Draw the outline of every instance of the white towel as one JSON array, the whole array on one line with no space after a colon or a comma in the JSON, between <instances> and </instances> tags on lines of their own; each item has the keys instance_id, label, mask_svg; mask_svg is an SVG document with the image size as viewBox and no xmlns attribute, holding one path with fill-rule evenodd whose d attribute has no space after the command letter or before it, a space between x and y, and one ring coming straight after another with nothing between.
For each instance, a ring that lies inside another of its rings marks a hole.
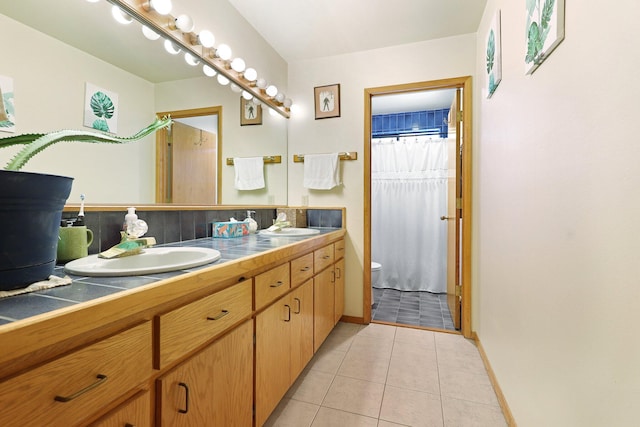
<instances>
[{"instance_id":1,"label":"white towel","mask_svg":"<svg viewBox=\"0 0 640 427\"><path fill-rule=\"evenodd\" d=\"M236 158L234 158L235 174L235 188L238 190L253 190L260 189L265 187L264 174L264 162L263 157Z\"/></svg>"},{"instance_id":2,"label":"white towel","mask_svg":"<svg viewBox=\"0 0 640 427\"><path fill-rule=\"evenodd\" d=\"M21 294L33 292L48 289L59 286L67 285L72 283L72 279L67 276L63 277L63 278L56 276L51 275L47 280L40 281L27 286L24 288L6 291L0 291L0 298L4 298Z\"/></svg>"},{"instance_id":3,"label":"white towel","mask_svg":"<svg viewBox=\"0 0 640 427\"><path fill-rule=\"evenodd\" d=\"M339 157L338 153L333 153L329 154L306 154L304 157L304 179L303 184L305 188L313 189L328 190L340 184L339 171Z\"/></svg>"}]
</instances>

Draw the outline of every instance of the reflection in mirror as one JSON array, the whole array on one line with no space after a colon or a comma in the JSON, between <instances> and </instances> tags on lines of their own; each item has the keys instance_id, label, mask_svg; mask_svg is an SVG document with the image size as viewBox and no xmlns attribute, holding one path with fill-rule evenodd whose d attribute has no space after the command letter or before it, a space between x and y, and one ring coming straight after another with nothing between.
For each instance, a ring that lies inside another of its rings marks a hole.
<instances>
[{"instance_id":1,"label":"reflection in mirror","mask_svg":"<svg viewBox=\"0 0 640 427\"><path fill-rule=\"evenodd\" d=\"M15 133L46 132L65 128L82 129L84 121L85 88L87 83L116 94L118 111L117 134L123 136L132 135L152 121L157 112L185 110L221 106L219 140L225 141L218 151L220 158L218 202L228 204L286 204L286 163L265 165L265 189L239 192L233 188L234 168L226 165L225 158L277 155L287 158L287 120L265 113L260 126L240 126L240 95L203 74L201 67L190 67L183 59L166 53L160 40L151 41L143 37L140 24L120 25L111 18L111 5L104 0L97 3L82 1L53 0L46 3L47 10L36 13L44 6L39 0L0 3L0 38L11 41L3 47L3 57L14 59L2 63L0 74L13 82L16 117ZM118 146L71 143L55 146L31 160L24 170L72 176L74 181L69 203L77 202L83 192L91 203L144 204L156 202L156 140L151 136L139 142ZM202 6L211 10L193 13L193 0L175 0L174 9L182 7L192 16L211 16L212 22L195 22L215 30L217 40L226 40L255 70L269 72L269 79L280 87L286 87L286 64L257 34L225 0L213 0ZM4 165L15 152L6 149L0 152L0 163ZM209 178L187 176L186 185ZM0 131L0 137L13 135Z\"/></svg>"}]
</instances>

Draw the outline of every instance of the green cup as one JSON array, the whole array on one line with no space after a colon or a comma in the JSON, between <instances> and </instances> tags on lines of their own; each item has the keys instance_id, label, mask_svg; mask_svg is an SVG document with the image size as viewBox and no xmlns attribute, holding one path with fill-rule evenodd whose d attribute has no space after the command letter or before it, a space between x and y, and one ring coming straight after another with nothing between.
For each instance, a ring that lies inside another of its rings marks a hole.
<instances>
[{"instance_id":1,"label":"green cup","mask_svg":"<svg viewBox=\"0 0 640 427\"><path fill-rule=\"evenodd\" d=\"M57 263L65 262L88 256L88 248L93 241L93 232L85 227L87 226L76 226L74 227L60 227L59 232L59 237L57 251Z\"/></svg>"}]
</instances>

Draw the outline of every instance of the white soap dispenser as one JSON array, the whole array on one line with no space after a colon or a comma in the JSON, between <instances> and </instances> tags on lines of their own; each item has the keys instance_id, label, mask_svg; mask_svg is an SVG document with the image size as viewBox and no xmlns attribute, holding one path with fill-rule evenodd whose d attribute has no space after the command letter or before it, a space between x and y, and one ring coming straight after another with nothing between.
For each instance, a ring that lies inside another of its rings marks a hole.
<instances>
[{"instance_id":1,"label":"white soap dispenser","mask_svg":"<svg viewBox=\"0 0 640 427\"><path fill-rule=\"evenodd\" d=\"M136 208L134 207L131 207L127 208L127 215L126 213L125 218L124 231L128 234L132 231L134 223L138 218L137 214L135 212Z\"/></svg>"},{"instance_id":2,"label":"white soap dispenser","mask_svg":"<svg viewBox=\"0 0 640 427\"><path fill-rule=\"evenodd\" d=\"M249 223L249 229L250 233L256 233L258 228L258 224L257 223L251 216L252 213L255 213L255 211L248 210L247 213L247 218L244 220Z\"/></svg>"}]
</instances>

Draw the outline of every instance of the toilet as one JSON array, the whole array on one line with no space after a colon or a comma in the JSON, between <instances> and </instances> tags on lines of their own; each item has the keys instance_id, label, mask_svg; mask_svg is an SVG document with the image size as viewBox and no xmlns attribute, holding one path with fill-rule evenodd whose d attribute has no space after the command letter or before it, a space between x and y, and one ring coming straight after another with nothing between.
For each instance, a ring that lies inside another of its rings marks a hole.
<instances>
[{"instance_id":1,"label":"toilet","mask_svg":"<svg viewBox=\"0 0 640 427\"><path fill-rule=\"evenodd\" d=\"M371 262L371 284L372 288L371 301L373 305L375 302L374 297L375 293L373 291L373 287L377 286L380 279L381 269L381 264L376 262Z\"/></svg>"}]
</instances>

